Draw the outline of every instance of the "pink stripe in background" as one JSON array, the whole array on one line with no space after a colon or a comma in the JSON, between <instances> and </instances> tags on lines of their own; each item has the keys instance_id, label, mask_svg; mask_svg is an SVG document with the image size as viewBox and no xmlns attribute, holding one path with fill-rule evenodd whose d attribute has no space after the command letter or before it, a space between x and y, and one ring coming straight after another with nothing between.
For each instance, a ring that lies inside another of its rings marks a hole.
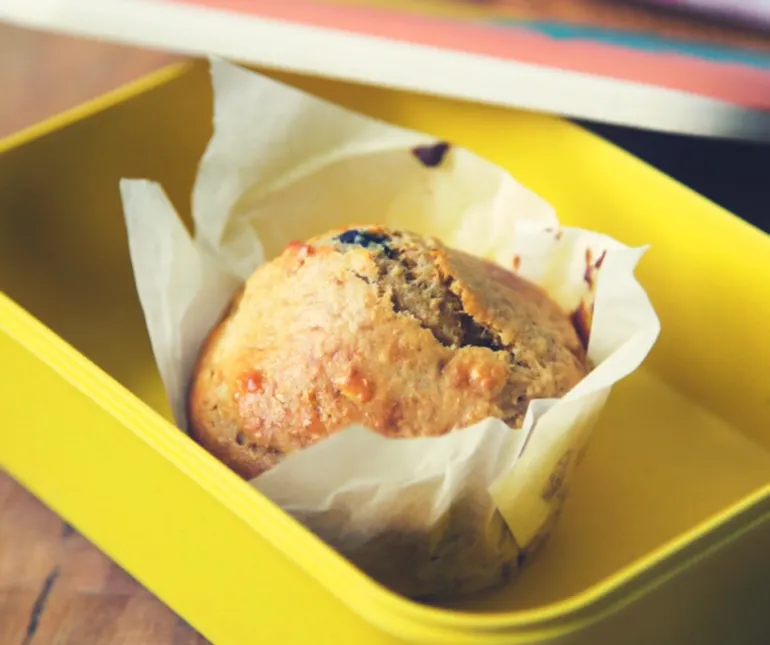
<instances>
[{"instance_id":1,"label":"pink stripe in background","mask_svg":"<svg viewBox=\"0 0 770 645\"><path fill-rule=\"evenodd\" d=\"M644 52L583 40L558 40L524 29L500 28L421 17L397 12L300 0L171 0L179 3L325 28L498 58L652 85L686 92L731 103L748 108L770 110L770 71L732 63L718 63L676 54Z\"/></svg>"}]
</instances>

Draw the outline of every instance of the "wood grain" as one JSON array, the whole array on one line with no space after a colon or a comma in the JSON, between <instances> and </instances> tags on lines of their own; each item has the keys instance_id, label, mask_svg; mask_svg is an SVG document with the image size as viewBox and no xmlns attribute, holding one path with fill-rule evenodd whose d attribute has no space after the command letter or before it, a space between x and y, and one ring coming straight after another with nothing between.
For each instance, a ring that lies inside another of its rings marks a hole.
<instances>
[{"instance_id":1,"label":"wood grain","mask_svg":"<svg viewBox=\"0 0 770 645\"><path fill-rule=\"evenodd\" d=\"M85 539L0 470L0 645L205 645L207 641ZM3 94L0 103L0 137L35 123L172 62L175 57L165 54L22 30L0 24L0 85Z\"/></svg>"},{"instance_id":2,"label":"wood grain","mask_svg":"<svg viewBox=\"0 0 770 645\"><path fill-rule=\"evenodd\" d=\"M208 642L179 618L148 591L6 474L0 473L0 644L9 645L204 645Z\"/></svg>"},{"instance_id":3,"label":"wood grain","mask_svg":"<svg viewBox=\"0 0 770 645\"><path fill-rule=\"evenodd\" d=\"M0 137L33 124L144 75L178 59L170 54L126 47L95 41L78 39L20 29L0 23L0 85L2 97L0 104Z\"/></svg>"}]
</instances>

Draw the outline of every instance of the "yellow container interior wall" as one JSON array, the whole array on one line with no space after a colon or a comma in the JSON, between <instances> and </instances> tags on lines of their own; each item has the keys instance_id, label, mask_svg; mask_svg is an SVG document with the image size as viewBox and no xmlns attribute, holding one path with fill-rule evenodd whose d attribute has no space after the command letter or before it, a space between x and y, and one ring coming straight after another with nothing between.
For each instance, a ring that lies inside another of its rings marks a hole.
<instances>
[{"instance_id":1,"label":"yellow container interior wall","mask_svg":"<svg viewBox=\"0 0 770 645\"><path fill-rule=\"evenodd\" d=\"M562 222L604 231L630 244L652 244L638 272L660 315L663 334L646 367L616 388L579 472L559 527L545 550L510 588L454 606L471 612L500 613L548 607L623 574L624 569L770 485L770 349L766 325L770 317L770 242L767 237L615 148L568 123L551 117L288 76L288 81L355 109L459 143L502 165L556 206ZM182 214L189 212L189 195L197 164L210 133L210 89L204 64L187 73L166 72L153 90L133 96L130 89L114 98L114 105L58 129L50 126L34 133L40 137L0 154L0 288L153 408L168 418L168 409L154 365L132 279L117 184L120 177L147 177L160 182Z\"/></svg>"}]
</instances>

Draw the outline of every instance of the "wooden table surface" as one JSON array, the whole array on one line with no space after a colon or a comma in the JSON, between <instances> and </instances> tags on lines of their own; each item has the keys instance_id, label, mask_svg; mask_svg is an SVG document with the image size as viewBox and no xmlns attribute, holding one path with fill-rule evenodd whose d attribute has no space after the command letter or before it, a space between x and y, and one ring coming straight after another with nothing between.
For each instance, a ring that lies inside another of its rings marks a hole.
<instances>
[{"instance_id":1,"label":"wooden table surface","mask_svg":"<svg viewBox=\"0 0 770 645\"><path fill-rule=\"evenodd\" d=\"M204 645L207 641L85 539L4 473L0 472L0 645ZM0 24L0 138L172 62L170 55L26 31Z\"/></svg>"}]
</instances>

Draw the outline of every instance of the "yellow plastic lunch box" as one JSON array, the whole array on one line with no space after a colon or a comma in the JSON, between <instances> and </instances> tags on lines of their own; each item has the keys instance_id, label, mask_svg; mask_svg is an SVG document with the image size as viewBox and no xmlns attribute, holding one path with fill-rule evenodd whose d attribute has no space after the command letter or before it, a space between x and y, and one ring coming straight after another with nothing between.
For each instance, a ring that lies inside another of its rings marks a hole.
<instances>
[{"instance_id":1,"label":"yellow plastic lunch box","mask_svg":"<svg viewBox=\"0 0 770 645\"><path fill-rule=\"evenodd\" d=\"M555 205L563 222L603 231L631 245L652 244L638 271L663 323L661 339L642 369L615 388L579 471L558 528L546 548L508 588L450 606L427 606L399 597L375 584L172 426L133 284L118 189L120 177L149 177L162 183L180 212L186 213L197 161L211 132L211 96L205 63L174 66L0 143L0 466L75 526L214 643L228 645L308 643L346 645L512 645L521 643L632 644L770 643L770 238L621 150L568 122L554 117L290 75L281 79L357 110L461 144L502 165Z\"/></svg>"}]
</instances>

